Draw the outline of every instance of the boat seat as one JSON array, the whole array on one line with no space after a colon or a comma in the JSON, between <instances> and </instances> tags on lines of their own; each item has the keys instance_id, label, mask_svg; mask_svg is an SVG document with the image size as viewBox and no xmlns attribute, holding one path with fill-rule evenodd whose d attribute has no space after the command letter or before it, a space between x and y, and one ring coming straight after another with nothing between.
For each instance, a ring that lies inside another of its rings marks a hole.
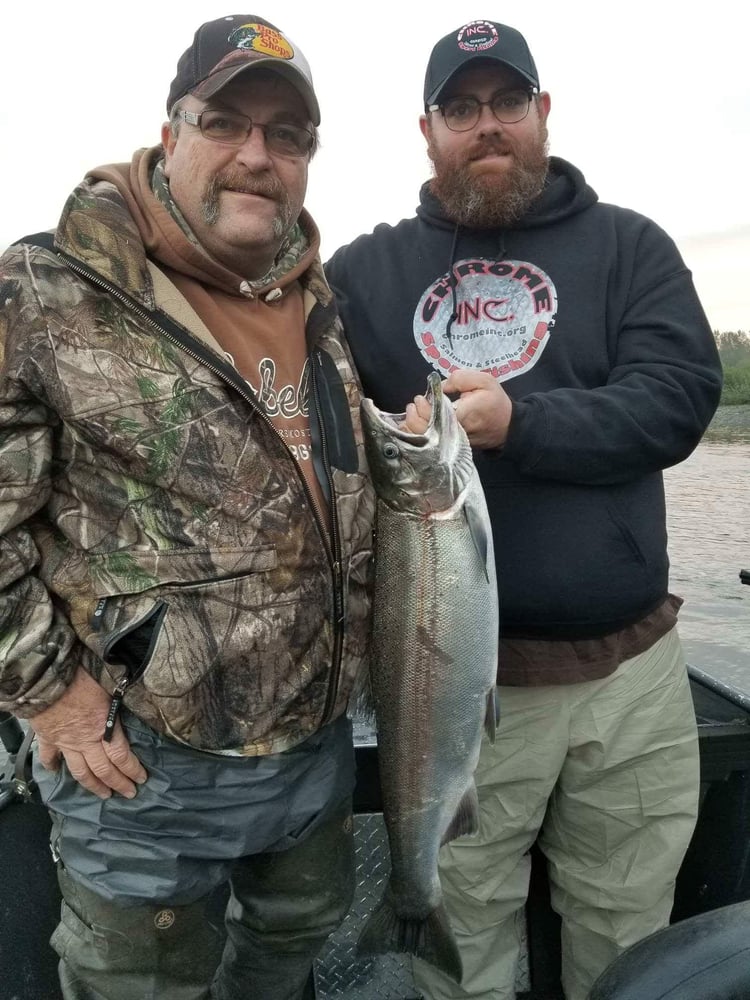
<instances>
[{"instance_id":1,"label":"boat seat","mask_svg":"<svg viewBox=\"0 0 750 1000\"><path fill-rule=\"evenodd\" d=\"M614 961L597 980L588 996L588 1000L748 1000L750 996L750 900L715 909L678 922L635 944Z\"/></svg>"}]
</instances>

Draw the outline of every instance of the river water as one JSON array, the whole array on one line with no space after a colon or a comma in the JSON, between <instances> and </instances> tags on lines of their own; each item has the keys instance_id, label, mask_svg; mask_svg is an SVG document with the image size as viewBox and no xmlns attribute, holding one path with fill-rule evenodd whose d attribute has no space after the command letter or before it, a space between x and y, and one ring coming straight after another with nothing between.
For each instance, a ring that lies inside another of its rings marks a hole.
<instances>
[{"instance_id":1,"label":"river water","mask_svg":"<svg viewBox=\"0 0 750 1000\"><path fill-rule=\"evenodd\" d=\"M686 601L680 611L679 626L688 662L750 695L750 586L741 584L739 577L740 568L750 570L750 443L721 443L704 441L687 460L664 473L667 501L667 517L671 566L670 589Z\"/></svg>"}]
</instances>

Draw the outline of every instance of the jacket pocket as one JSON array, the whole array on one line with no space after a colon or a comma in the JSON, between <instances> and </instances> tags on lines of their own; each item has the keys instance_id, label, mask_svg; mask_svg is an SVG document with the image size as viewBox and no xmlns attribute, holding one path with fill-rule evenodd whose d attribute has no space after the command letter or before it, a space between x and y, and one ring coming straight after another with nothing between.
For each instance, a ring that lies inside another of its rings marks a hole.
<instances>
[{"instance_id":1,"label":"jacket pocket","mask_svg":"<svg viewBox=\"0 0 750 1000\"><path fill-rule=\"evenodd\" d=\"M234 560L231 574L211 575L196 579L195 563L188 560L185 553L165 557L158 567L168 579L131 593L111 593L101 596L94 607L87 642L107 665L111 677L117 682L127 676L130 692L136 681L154 695L179 696L191 690L218 664L237 657L240 637L250 630L254 621L267 619L277 598L270 571L278 566L274 547L262 547ZM149 560L160 555L148 553Z\"/></svg>"},{"instance_id":2,"label":"jacket pocket","mask_svg":"<svg viewBox=\"0 0 750 1000\"><path fill-rule=\"evenodd\" d=\"M192 584L202 585L208 581L225 579L246 573L262 572L276 568L278 560L275 545L261 545L250 548L217 548L205 549L191 548L163 551L126 549L100 555L89 556L87 561L95 592L99 598L125 594L136 594L167 584L187 585Z\"/></svg>"},{"instance_id":3,"label":"jacket pocket","mask_svg":"<svg viewBox=\"0 0 750 1000\"><path fill-rule=\"evenodd\" d=\"M145 615L114 636L106 645L104 659L109 664L115 663L124 665L126 675L130 683L137 681L145 671L152 657L162 623L168 608L168 602L161 600L155 602Z\"/></svg>"}]
</instances>

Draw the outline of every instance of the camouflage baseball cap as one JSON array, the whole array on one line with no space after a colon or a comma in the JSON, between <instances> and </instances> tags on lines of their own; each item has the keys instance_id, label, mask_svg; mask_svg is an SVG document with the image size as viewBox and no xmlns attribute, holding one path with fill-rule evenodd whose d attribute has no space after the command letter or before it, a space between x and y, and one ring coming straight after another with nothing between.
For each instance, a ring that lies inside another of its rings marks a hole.
<instances>
[{"instance_id":1,"label":"camouflage baseball cap","mask_svg":"<svg viewBox=\"0 0 750 1000\"><path fill-rule=\"evenodd\" d=\"M314 91L311 73L307 60L290 39L271 23L256 15L231 15L202 24L196 31L191 45L179 59L176 76L171 85L167 101L167 114L171 113L173 105L188 92L202 99L212 97L238 75L251 69L263 67L283 75L300 94L315 126L320 125L320 111Z\"/></svg>"}]
</instances>

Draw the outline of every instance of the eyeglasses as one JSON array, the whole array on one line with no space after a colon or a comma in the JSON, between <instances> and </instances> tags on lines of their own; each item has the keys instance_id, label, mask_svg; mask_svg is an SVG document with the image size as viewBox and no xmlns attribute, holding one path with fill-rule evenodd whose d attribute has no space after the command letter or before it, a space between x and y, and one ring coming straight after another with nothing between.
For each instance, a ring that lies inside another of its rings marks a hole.
<instances>
[{"instance_id":1,"label":"eyeglasses","mask_svg":"<svg viewBox=\"0 0 750 1000\"><path fill-rule=\"evenodd\" d=\"M239 146L245 142L255 127L263 130L266 147L270 153L282 156L300 157L309 154L315 141L314 136L308 129L292 123L282 122L259 123L240 113L222 110L208 110L198 113L183 110L179 112L180 117L188 124L199 127L202 135L209 140L229 145Z\"/></svg>"},{"instance_id":2,"label":"eyeglasses","mask_svg":"<svg viewBox=\"0 0 750 1000\"><path fill-rule=\"evenodd\" d=\"M528 114L534 90L515 89L496 92L488 101L480 101L472 96L459 96L451 98L443 103L429 106L428 111L433 112L440 111L448 128L455 132L463 132L473 129L480 119L482 107L488 106L496 120L503 124L512 124L523 120Z\"/></svg>"}]
</instances>

